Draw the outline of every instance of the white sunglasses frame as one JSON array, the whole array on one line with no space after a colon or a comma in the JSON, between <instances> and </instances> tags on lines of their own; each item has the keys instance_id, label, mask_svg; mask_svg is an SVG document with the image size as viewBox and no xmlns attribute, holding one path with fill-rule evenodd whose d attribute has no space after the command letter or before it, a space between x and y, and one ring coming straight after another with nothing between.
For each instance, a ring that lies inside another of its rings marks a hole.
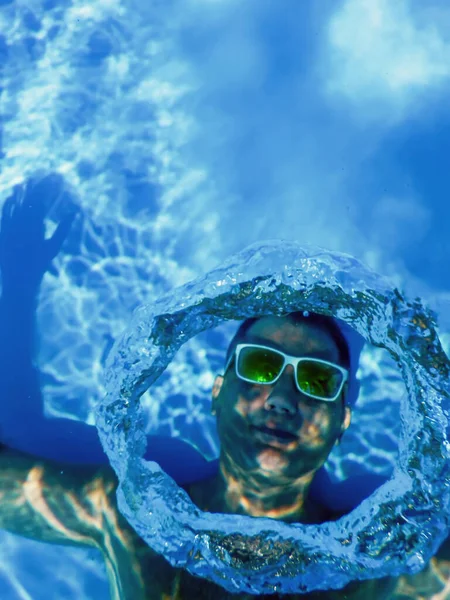
<instances>
[{"instance_id":1,"label":"white sunglasses frame","mask_svg":"<svg viewBox=\"0 0 450 600\"><path fill-rule=\"evenodd\" d=\"M348 380L349 374L348 370L334 363L325 360L312 357L295 357L287 354L275 348L259 344L251 343L241 343L236 346L235 350L228 360L224 373L226 373L233 359L235 359L235 373L238 378L249 383L260 385L273 385L278 381L287 365L292 365L294 369L294 381L299 392L313 399L328 402L333 402L337 400L341 394L345 384ZM326 398L308 393L300 389L296 376L298 364L305 361L310 361L337 368L343 376L338 392L331 398ZM269 350L284 357L284 363L277 376L272 382L256 382L250 379L243 377L238 371L238 364L240 352L247 347Z\"/></svg>"}]
</instances>

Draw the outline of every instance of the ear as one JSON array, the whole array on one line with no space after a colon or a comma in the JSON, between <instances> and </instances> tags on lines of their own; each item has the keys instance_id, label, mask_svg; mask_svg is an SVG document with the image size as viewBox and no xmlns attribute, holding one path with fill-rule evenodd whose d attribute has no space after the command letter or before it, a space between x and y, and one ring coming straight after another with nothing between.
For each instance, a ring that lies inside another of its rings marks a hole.
<instances>
[{"instance_id":1,"label":"ear","mask_svg":"<svg viewBox=\"0 0 450 600\"><path fill-rule=\"evenodd\" d=\"M335 447L341 443L341 439L343 435L350 425L351 424L351 420L352 414L351 409L349 406L345 406L344 409L344 414L341 426L341 432L338 437L335 443Z\"/></svg>"},{"instance_id":2,"label":"ear","mask_svg":"<svg viewBox=\"0 0 450 600\"><path fill-rule=\"evenodd\" d=\"M344 411L344 417L342 422L341 429L342 433L343 433L347 430L351 423L352 413L351 409L349 406L345 406Z\"/></svg>"},{"instance_id":3,"label":"ear","mask_svg":"<svg viewBox=\"0 0 450 600\"><path fill-rule=\"evenodd\" d=\"M224 378L222 375L217 375L215 378L212 390L212 414L215 415L217 411L218 403L218 399L223 384Z\"/></svg>"}]
</instances>

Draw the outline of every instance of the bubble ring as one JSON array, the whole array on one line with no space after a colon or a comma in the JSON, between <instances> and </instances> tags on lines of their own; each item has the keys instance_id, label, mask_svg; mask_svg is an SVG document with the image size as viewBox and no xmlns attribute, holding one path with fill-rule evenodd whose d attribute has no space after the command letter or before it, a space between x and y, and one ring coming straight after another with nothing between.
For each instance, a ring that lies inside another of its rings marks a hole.
<instances>
[{"instance_id":1,"label":"bubble ring","mask_svg":"<svg viewBox=\"0 0 450 600\"><path fill-rule=\"evenodd\" d=\"M119 479L118 497L120 509L143 539L174 566L184 568L196 576L205 577L232 592L263 593L304 593L314 589L341 588L353 579L366 579L421 570L445 537L449 527L450 452L446 437L450 366L435 331L433 316L418 301L408 302L386 282L349 256L277 241L251 246L211 273L184 286L153 304L136 310L130 327L116 344L107 373L108 396L97 408L97 425L102 442ZM346 321L371 343L386 348L399 364L408 392L401 408L403 417L398 461L392 478L349 514L336 521L317 525L288 524L270 519L203 513L159 466L143 459L146 443L138 399L168 365L178 348L194 335L228 320L273 314L285 314L298 309L332 315Z\"/></svg>"}]
</instances>

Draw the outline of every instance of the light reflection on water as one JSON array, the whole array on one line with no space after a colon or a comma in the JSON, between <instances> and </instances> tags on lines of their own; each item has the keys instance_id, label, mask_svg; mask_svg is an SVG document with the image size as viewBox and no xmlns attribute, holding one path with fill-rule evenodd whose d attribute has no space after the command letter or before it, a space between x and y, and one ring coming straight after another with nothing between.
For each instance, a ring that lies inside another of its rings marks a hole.
<instances>
[{"instance_id":1,"label":"light reflection on water","mask_svg":"<svg viewBox=\"0 0 450 600\"><path fill-rule=\"evenodd\" d=\"M13 185L38 171L61 171L84 213L65 251L56 261L58 276L46 275L39 313L41 344L38 360L44 374L44 391L48 415L67 415L93 423L92 406L104 394L103 363L111 342L125 328L132 310L137 306L209 269L227 254L257 238L310 236L310 240L348 249L351 238L354 251L387 272L393 267L379 256L375 248L364 246L354 227L339 207L323 199L319 210L305 190L277 195L276 211L267 198L249 200L228 189L218 173L186 151L202 126L194 112L198 74L179 52L168 28L178 25L173 3L143 9L140 2L52 3L35 0L25 5L2 5L0 27L8 52L3 67L3 157L0 179L0 197L3 201ZM148 416L148 430L194 438L207 455L213 456L217 448L208 407L208 385L220 364L227 337L210 335L194 340L182 349L158 386L144 400ZM330 468L342 478L362 465L380 473L389 473L395 459L399 400L405 389L395 366L383 350L367 350L361 359L362 395L354 414L353 425L330 459ZM94 555L83 550L45 546L0 532L1 598L39 598L39 584L47 600L49 587L68 598L97 598L104 593L103 567ZM232 136L213 109L204 117L215 124L213 148ZM160 411L158 396L177 398L177 411L168 401ZM58 207L53 215L56 220L64 207ZM54 585L55 577L62 580L61 589ZM342 223L338 231L332 226L333 220ZM26 560L34 555L39 562Z\"/></svg>"}]
</instances>

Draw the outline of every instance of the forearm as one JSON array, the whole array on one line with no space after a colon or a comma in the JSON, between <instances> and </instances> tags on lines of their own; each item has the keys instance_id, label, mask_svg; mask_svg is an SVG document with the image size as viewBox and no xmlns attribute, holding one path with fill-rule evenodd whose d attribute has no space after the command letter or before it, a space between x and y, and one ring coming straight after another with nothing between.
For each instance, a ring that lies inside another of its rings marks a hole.
<instances>
[{"instance_id":1,"label":"forearm","mask_svg":"<svg viewBox=\"0 0 450 600\"><path fill-rule=\"evenodd\" d=\"M0 299L0 354L2 361L6 361L7 364L16 364L28 368L32 368L32 361L34 353L35 338L36 332L35 327L36 311L38 295L37 291L23 290L9 290L7 289L2 291L2 295ZM1 369L5 371L5 375L7 374L6 369Z\"/></svg>"},{"instance_id":2,"label":"forearm","mask_svg":"<svg viewBox=\"0 0 450 600\"><path fill-rule=\"evenodd\" d=\"M65 470L64 466L36 460L26 455L9 450L2 450L0 454L0 527L20 535L47 542L94 546L101 544L104 508L112 505L116 481L107 469L98 470L91 468Z\"/></svg>"},{"instance_id":3,"label":"forearm","mask_svg":"<svg viewBox=\"0 0 450 600\"><path fill-rule=\"evenodd\" d=\"M40 387L40 375L34 364L35 319L38 296L38 287L8 286L3 290L0 304L0 442L11 448L49 458L57 457L64 462L83 464L108 464L95 428L76 421L65 419L49 419L45 417L42 395ZM79 440L84 441L80 446Z\"/></svg>"},{"instance_id":4,"label":"forearm","mask_svg":"<svg viewBox=\"0 0 450 600\"><path fill-rule=\"evenodd\" d=\"M0 451L0 527L17 534L44 542L95 547L99 549L104 557L113 600L143 600L147 597L140 556L144 554L150 560L147 546L135 533L118 511L116 503L116 478L110 468L77 468L36 460L29 456L8 450Z\"/></svg>"},{"instance_id":5,"label":"forearm","mask_svg":"<svg viewBox=\"0 0 450 600\"><path fill-rule=\"evenodd\" d=\"M26 450L32 449L33 437L37 430L40 421L44 418L39 378L39 373L33 363L33 358L35 331L35 311L37 298L35 293L15 291L4 288L0 302L0 442L17 449Z\"/></svg>"}]
</instances>

